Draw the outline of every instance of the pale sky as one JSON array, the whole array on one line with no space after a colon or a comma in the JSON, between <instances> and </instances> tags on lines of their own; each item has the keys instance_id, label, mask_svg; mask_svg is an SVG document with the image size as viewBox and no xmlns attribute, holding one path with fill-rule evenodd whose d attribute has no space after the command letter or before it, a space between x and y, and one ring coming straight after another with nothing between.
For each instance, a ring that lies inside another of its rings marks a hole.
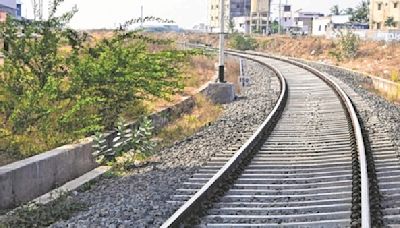
<instances>
[{"instance_id":1,"label":"pale sky","mask_svg":"<svg viewBox=\"0 0 400 228\"><path fill-rule=\"evenodd\" d=\"M201 23L207 23L207 16L208 12L207 5L207 0L114 0L110 1L104 0L66 0L61 10L69 9L76 5L79 11L72 20L70 26L78 29L101 28L113 28L117 25L131 19L140 17L140 6L144 5L144 16L154 16L174 20L180 26L184 28L191 28L195 25ZM313 11L329 13L329 9L337 3L342 9L356 6L362 0L288 0L289 4L292 4L294 10L301 9L304 11ZM31 4L32 0L22 0L23 4L23 8L22 12L23 16L28 15L28 19L32 17L33 12ZM280 0L272 0L272 10L276 9ZM283 4L287 0L282 0ZM43 1L48 3L48 0ZM46 5L44 8L47 9Z\"/></svg>"}]
</instances>

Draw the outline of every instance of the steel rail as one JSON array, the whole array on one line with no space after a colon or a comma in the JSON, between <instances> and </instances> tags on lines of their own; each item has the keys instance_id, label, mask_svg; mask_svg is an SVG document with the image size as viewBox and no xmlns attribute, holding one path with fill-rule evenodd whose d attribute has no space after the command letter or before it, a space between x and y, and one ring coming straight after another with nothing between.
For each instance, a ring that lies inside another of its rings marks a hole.
<instances>
[{"instance_id":1,"label":"steel rail","mask_svg":"<svg viewBox=\"0 0 400 228\"><path fill-rule=\"evenodd\" d=\"M281 73L274 67L249 57L242 54L264 57L286 62L295 65L308 71L317 76L330 86L341 99L340 100L346 111L351 123L352 131L354 135L353 139L356 146L361 178L361 203L361 223L362 227L371 228L371 221L369 199L369 185L364 140L359 120L355 109L349 97L339 85L325 74L305 64L283 57L273 56L255 52L242 52L229 49L228 54L242 57L253 60L272 69L280 78L282 90L281 95L276 106L267 119L257 131L225 165L220 171L216 174L188 201L169 219L161 227L178 227L186 218L194 213L199 205L201 205L201 201L209 198L221 182L228 178L229 172L235 169L246 156L254 147L252 145L262 133L268 124L278 112L282 105L286 103L287 95L287 88L286 81ZM212 47L207 49L214 50Z\"/></svg>"},{"instance_id":2,"label":"steel rail","mask_svg":"<svg viewBox=\"0 0 400 228\"><path fill-rule=\"evenodd\" d=\"M361 182L361 224L363 228L370 228L371 226L370 204L369 191L369 184L366 153L364 142L364 138L362 133L362 129L360 123L355 107L346 93L336 82L329 78L326 74L311 67L307 65L287 58L262 54L255 53L255 55L274 59L287 62L302 68L314 74L320 78L333 88L336 92L341 98L345 106L352 123L357 149L359 162L360 166Z\"/></svg>"},{"instance_id":3,"label":"steel rail","mask_svg":"<svg viewBox=\"0 0 400 228\"><path fill-rule=\"evenodd\" d=\"M361 183L361 221L362 227L368 228L371 227L370 205L369 192L369 182L368 175L367 162L364 142L364 138L362 133L362 129L358 118L357 113L349 97L339 85L325 74L307 65L294 60L289 59L284 57L275 56L254 52L246 52L247 54L254 55L262 57L270 58L282 61L295 65L304 69L312 73L320 78L333 88L336 93L340 96L342 101L345 106L352 123L354 133L356 142L359 161L360 165ZM230 50L230 52L243 53L241 52Z\"/></svg>"},{"instance_id":4,"label":"steel rail","mask_svg":"<svg viewBox=\"0 0 400 228\"><path fill-rule=\"evenodd\" d=\"M162 228L173 227L178 227L190 216L200 208L202 203L213 195L219 188L231 175L236 169L248 156L253 150L263 139L263 137L269 129L273 127L284 108L286 103L288 93L286 80L280 72L274 67L248 57L244 57L268 67L276 73L281 83L281 93L276 105L266 119L256 131L225 165L194 195L183 205L161 226Z\"/></svg>"}]
</instances>

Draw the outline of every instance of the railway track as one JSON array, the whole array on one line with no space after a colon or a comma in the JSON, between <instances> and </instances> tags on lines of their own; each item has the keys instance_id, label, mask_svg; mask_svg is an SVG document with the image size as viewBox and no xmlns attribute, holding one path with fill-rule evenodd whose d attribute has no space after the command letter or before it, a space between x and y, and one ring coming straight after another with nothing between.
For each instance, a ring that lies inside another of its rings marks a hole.
<instances>
[{"instance_id":1,"label":"railway track","mask_svg":"<svg viewBox=\"0 0 400 228\"><path fill-rule=\"evenodd\" d=\"M278 226L291 227L370 227L369 198L367 163L365 156L364 141L355 111L348 97L337 84L319 72L306 66L286 60L236 52L231 55L238 55L268 66L276 73L281 83L281 94L275 108L256 132L242 145L220 153L180 188L170 202L180 205L179 210L161 227L178 227L184 225L205 227L274 227Z\"/></svg>"}]
</instances>

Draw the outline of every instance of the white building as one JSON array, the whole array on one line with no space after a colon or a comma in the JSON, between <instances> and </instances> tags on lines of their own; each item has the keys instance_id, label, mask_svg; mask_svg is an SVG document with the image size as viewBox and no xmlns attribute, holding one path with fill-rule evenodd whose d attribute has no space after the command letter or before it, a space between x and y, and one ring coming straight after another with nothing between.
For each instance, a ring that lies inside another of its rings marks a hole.
<instances>
[{"instance_id":1,"label":"white building","mask_svg":"<svg viewBox=\"0 0 400 228\"><path fill-rule=\"evenodd\" d=\"M236 17L232 19L235 25L235 27L234 29L236 32L243 33L247 34L250 33L250 18L248 17Z\"/></svg>"},{"instance_id":2,"label":"white building","mask_svg":"<svg viewBox=\"0 0 400 228\"><path fill-rule=\"evenodd\" d=\"M351 21L351 15L332 15L332 16L316 18L313 20L312 35L317 36L334 36L337 31L343 29L348 28L352 26Z\"/></svg>"},{"instance_id":3,"label":"white building","mask_svg":"<svg viewBox=\"0 0 400 228\"><path fill-rule=\"evenodd\" d=\"M294 25L294 15L292 11L292 6L290 5L284 5L281 10L280 24L284 31L286 31L291 27Z\"/></svg>"},{"instance_id":4,"label":"white building","mask_svg":"<svg viewBox=\"0 0 400 228\"><path fill-rule=\"evenodd\" d=\"M313 23L312 34L314 36L325 36L328 30L328 26L330 25L331 21L331 17L322 17L314 19Z\"/></svg>"},{"instance_id":5,"label":"white building","mask_svg":"<svg viewBox=\"0 0 400 228\"><path fill-rule=\"evenodd\" d=\"M313 21L318 18L323 17L324 17L324 14L317 12L306 12L296 11L294 14L294 22L293 26L296 27L300 27L305 34L312 34L313 26Z\"/></svg>"}]
</instances>

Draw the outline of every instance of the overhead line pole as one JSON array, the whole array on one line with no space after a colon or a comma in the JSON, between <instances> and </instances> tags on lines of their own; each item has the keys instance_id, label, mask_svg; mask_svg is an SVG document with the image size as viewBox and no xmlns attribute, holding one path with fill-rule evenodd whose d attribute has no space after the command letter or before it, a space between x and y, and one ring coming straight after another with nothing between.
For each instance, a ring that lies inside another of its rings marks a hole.
<instances>
[{"instance_id":1,"label":"overhead line pole","mask_svg":"<svg viewBox=\"0 0 400 228\"><path fill-rule=\"evenodd\" d=\"M224 15L225 7L224 0L220 0L220 32L219 55L219 69L218 76L220 84L225 82L224 77L224 35L225 31L224 26L225 28Z\"/></svg>"},{"instance_id":2,"label":"overhead line pole","mask_svg":"<svg viewBox=\"0 0 400 228\"><path fill-rule=\"evenodd\" d=\"M280 36L281 32L281 0L279 0L279 4L278 9L279 7L279 12L278 27L278 33Z\"/></svg>"},{"instance_id":3,"label":"overhead line pole","mask_svg":"<svg viewBox=\"0 0 400 228\"><path fill-rule=\"evenodd\" d=\"M141 7L141 21L140 19L141 23L141 29L143 29L143 25L144 21L143 22L144 17L143 19L144 14L143 5Z\"/></svg>"}]
</instances>

